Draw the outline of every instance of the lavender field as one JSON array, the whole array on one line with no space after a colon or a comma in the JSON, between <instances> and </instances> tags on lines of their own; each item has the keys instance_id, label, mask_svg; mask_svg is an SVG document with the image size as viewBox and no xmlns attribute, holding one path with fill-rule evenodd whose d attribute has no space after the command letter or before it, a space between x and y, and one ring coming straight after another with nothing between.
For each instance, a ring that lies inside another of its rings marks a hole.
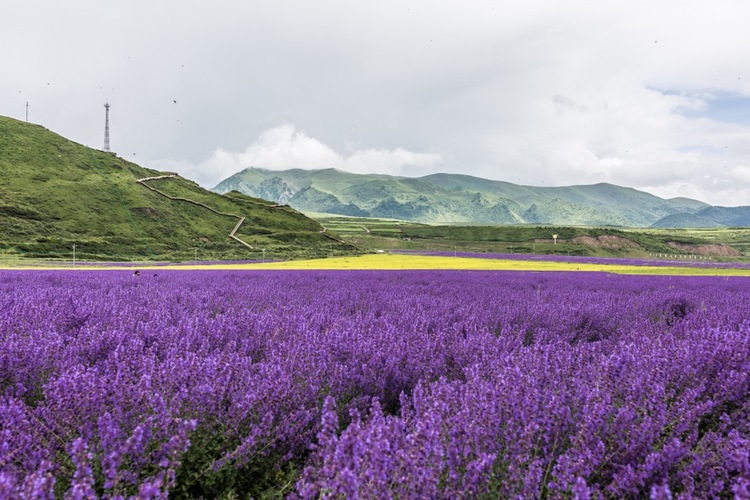
<instances>
[{"instance_id":1,"label":"lavender field","mask_svg":"<svg viewBox=\"0 0 750 500\"><path fill-rule=\"evenodd\" d=\"M259 497L272 494L305 498L508 498L749 497L750 489L750 279L620 276L601 273L537 273L442 271L159 271L133 276L131 271L2 271L0 286L0 498Z\"/></svg>"}]
</instances>

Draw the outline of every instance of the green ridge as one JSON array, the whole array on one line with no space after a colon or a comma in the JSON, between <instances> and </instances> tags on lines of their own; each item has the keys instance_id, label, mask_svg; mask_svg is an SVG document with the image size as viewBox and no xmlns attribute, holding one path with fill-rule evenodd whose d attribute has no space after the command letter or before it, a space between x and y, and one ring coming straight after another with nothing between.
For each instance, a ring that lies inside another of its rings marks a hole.
<instances>
[{"instance_id":1,"label":"green ridge","mask_svg":"<svg viewBox=\"0 0 750 500\"><path fill-rule=\"evenodd\" d=\"M74 244L78 260L192 260L197 253L199 260L260 259L265 249L265 258L282 259L319 257L348 254L356 251L353 247L328 234L320 224L289 207L282 207L235 192L222 195L206 190L189 180L179 177L148 181L148 185L171 197L192 200L217 211L238 216L222 215L193 203L171 199L138 183L138 179L161 176L167 173L145 168L112 154L92 149L73 142L42 127L0 116L0 255L70 260ZM238 217L246 218L235 235L251 246L252 250L229 236L238 222Z\"/></svg>"}]
</instances>

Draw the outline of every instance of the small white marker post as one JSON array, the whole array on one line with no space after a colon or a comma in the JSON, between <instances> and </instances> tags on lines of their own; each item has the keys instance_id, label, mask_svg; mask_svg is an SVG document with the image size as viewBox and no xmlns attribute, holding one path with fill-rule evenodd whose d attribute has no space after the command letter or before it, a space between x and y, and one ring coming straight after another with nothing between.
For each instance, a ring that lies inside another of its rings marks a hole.
<instances>
[{"instance_id":1,"label":"small white marker post","mask_svg":"<svg viewBox=\"0 0 750 500\"><path fill-rule=\"evenodd\" d=\"M553 239L553 244L556 245L556 243L558 236L557 234L554 234L552 235Z\"/></svg>"},{"instance_id":2,"label":"small white marker post","mask_svg":"<svg viewBox=\"0 0 750 500\"><path fill-rule=\"evenodd\" d=\"M76 257L75 253L76 249L76 245L74 244L72 245L73 253L73 259L72 264L74 268L76 264Z\"/></svg>"}]
</instances>

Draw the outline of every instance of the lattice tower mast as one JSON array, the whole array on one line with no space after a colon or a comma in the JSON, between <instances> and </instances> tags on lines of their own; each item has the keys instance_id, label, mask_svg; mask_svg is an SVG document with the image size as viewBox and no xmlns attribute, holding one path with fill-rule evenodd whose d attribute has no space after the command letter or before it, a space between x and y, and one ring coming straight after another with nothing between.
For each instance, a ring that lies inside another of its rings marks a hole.
<instances>
[{"instance_id":1,"label":"lattice tower mast","mask_svg":"<svg viewBox=\"0 0 750 500\"><path fill-rule=\"evenodd\" d=\"M104 106L106 111L105 112L105 124L104 145L103 150L106 152L110 152L110 146L109 123L109 111L110 105L107 101Z\"/></svg>"}]
</instances>

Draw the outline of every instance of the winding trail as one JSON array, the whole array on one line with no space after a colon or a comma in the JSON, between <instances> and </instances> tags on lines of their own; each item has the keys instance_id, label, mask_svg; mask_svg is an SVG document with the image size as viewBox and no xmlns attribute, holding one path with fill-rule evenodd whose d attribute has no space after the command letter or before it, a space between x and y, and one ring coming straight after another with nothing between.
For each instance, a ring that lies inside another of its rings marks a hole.
<instances>
[{"instance_id":1,"label":"winding trail","mask_svg":"<svg viewBox=\"0 0 750 500\"><path fill-rule=\"evenodd\" d=\"M245 217L235 214L227 213L219 211L202 203L182 197L173 197L145 183L148 181L161 180L179 177L177 174L168 174L166 175L136 179L136 182L142 185L148 189L171 200L187 202L204 208L219 215L231 217L239 219L236 225L229 235L229 237L237 241L248 248L254 251L254 247L236 236L236 232L245 220Z\"/></svg>"},{"instance_id":2,"label":"winding trail","mask_svg":"<svg viewBox=\"0 0 750 500\"><path fill-rule=\"evenodd\" d=\"M171 200L187 202L199 206L219 215L236 218L238 221L234 228L228 236L250 249L255 251L255 248L246 242L237 237L236 233L245 220L245 217L235 214L223 212L217 210L202 203L185 198L172 196L149 185L145 182L159 180L170 179L179 177L179 175L174 173L164 175L141 178L135 181L152 191ZM232 200L250 203L268 208L289 211L287 206L283 205L270 205L249 200L239 199L228 197ZM327 233L327 228L321 225L322 229L319 233L325 237L334 241L345 244L343 241Z\"/></svg>"}]
</instances>

